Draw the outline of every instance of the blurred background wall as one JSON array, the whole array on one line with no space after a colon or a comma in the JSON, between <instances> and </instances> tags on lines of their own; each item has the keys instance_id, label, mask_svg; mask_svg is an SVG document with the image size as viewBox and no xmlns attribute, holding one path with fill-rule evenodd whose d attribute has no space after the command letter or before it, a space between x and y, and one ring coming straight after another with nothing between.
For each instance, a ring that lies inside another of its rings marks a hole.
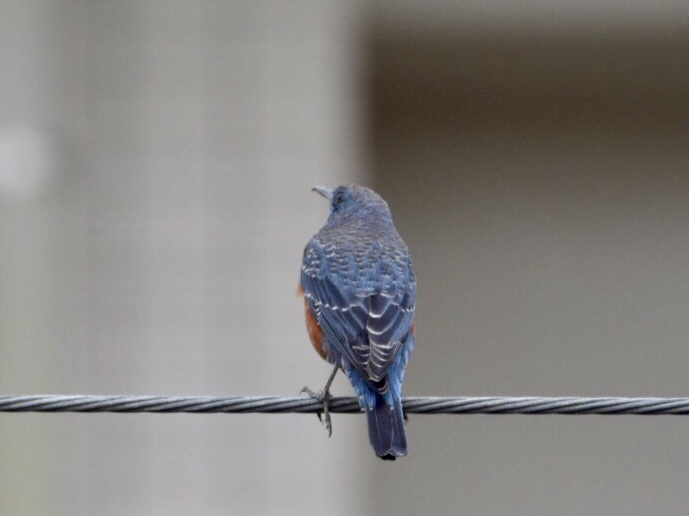
<instances>
[{"instance_id":1,"label":"blurred background wall","mask_svg":"<svg viewBox=\"0 0 689 516\"><path fill-rule=\"evenodd\" d=\"M295 289L303 246L328 215L324 201L308 192L312 185L363 182L383 193L414 256L419 282L418 345L409 368L406 395L574 395L687 396L689 387L689 231L689 8L682 3L460 2L49 2L0 0L0 393L206 394L221 395L296 394L304 384L319 389L330 371L309 346ZM362 417L335 415L332 440L312 417L251 415L4 415L0 416L0 514L676 514L689 505L689 456L684 418L464 416L410 416L410 456L391 465L374 459ZM341 377L334 392L352 392Z\"/></svg>"}]
</instances>

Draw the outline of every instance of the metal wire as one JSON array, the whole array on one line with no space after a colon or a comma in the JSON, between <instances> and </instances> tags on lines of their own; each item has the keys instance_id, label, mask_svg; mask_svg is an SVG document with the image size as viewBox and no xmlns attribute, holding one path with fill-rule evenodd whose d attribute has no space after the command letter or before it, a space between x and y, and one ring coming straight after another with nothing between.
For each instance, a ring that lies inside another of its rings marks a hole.
<instances>
[{"instance_id":1,"label":"metal wire","mask_svg":"<svg viewBox=\"0 0 689 516\"><path fill-rule=\"evenodd\" d=\"M265 396L261 397L164 396L75 395L0 395L0 412L97 412L130 413L146 412L161 413L320 413L323 409L320 402L308 396L292 397ZM541 414L672 415L689 415L689 398L551 397L410 397L402 400L406 413L433 414ZM330 402L330 413L357 413L361 410L355 397L333 397Z\"/></svg>"}]
</instances>

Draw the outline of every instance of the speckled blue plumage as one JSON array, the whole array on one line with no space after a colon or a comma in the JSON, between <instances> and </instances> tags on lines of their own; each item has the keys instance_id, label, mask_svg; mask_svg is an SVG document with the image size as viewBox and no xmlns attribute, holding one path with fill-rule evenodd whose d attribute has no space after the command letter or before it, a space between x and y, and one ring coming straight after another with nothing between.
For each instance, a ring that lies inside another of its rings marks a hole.
<instances>
[{"instance_id":1,"label":"speckled blue plumage","mask_svg":"<svg viewBox=\"0 0 689 516\"><path fill-rule=\"evenodd\" d=\"M407 450L401 401L404 371L414 344L414 320L416 284L408 248L395 229L388 206L382 198L370 189L355 185L320 191L331 199L331 212L326 224L309 242L305 250L301 274L301 284L310 309L324 335L323 347L327 359L344 370L357 393L360 403L368 415L370 440L378 456L389 459L406 454Z\"/></svg>"}]
</instances>

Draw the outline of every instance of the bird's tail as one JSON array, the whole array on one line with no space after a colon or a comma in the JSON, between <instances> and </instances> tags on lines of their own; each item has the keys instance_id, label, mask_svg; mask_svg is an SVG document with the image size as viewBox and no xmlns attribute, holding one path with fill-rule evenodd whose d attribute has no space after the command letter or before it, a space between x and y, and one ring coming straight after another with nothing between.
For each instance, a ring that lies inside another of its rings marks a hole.
<instances>
[{"instance_id":1,"label":"bird's tail","mask_svg":"<svg viewBox=\"0 0 689 516\"><path fill-rule=\"evenodd\" d=\"M377 456L385 460L394 460L398 457L407 456L407 447L404 416L400 398L396 398L393 405L388 405L381 394L375 393L375 407L366 407L370 443L374 449Z\"/></svg>"}]
</instances>

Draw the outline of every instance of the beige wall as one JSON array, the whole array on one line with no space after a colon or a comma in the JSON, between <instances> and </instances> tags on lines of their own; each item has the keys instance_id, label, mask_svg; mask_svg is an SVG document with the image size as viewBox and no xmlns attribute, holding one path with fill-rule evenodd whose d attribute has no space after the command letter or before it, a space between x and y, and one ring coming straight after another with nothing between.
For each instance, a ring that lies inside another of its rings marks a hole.
<instances>
[{"instance_id":1,"label":"beige wall","mask_svg":"<svg viewBox=\"0 0 689 516\"><path fill-rule=\"evenodd\" d=\"M357 6L318 2L289 6L281 2L245 3L203 2L77 2L0 2L0 32L3 148L24 164L38 154L46 158L28 170L8 159L0 172L0 393L94 393L250 395L271 394L297 395L304 385L321 388L331 369L312 351L304 328L302 303L295 295L303 246L326 219L327 205L309 191L312 185L354 181L362 173L355 68ZM357 469L370 457L364 426L352 417L336 417L334 436L330 441L315 417L289 416L6 415L0 417L0 514L317 514L325 507L334 515L361 512L366 500L348 495L365 487ZM38 167L51 181L21 182ZM347 383L338 383L338 394L349 394ZM344 489L328 491L326 481Z\"/></svg>"}]
</instances>

